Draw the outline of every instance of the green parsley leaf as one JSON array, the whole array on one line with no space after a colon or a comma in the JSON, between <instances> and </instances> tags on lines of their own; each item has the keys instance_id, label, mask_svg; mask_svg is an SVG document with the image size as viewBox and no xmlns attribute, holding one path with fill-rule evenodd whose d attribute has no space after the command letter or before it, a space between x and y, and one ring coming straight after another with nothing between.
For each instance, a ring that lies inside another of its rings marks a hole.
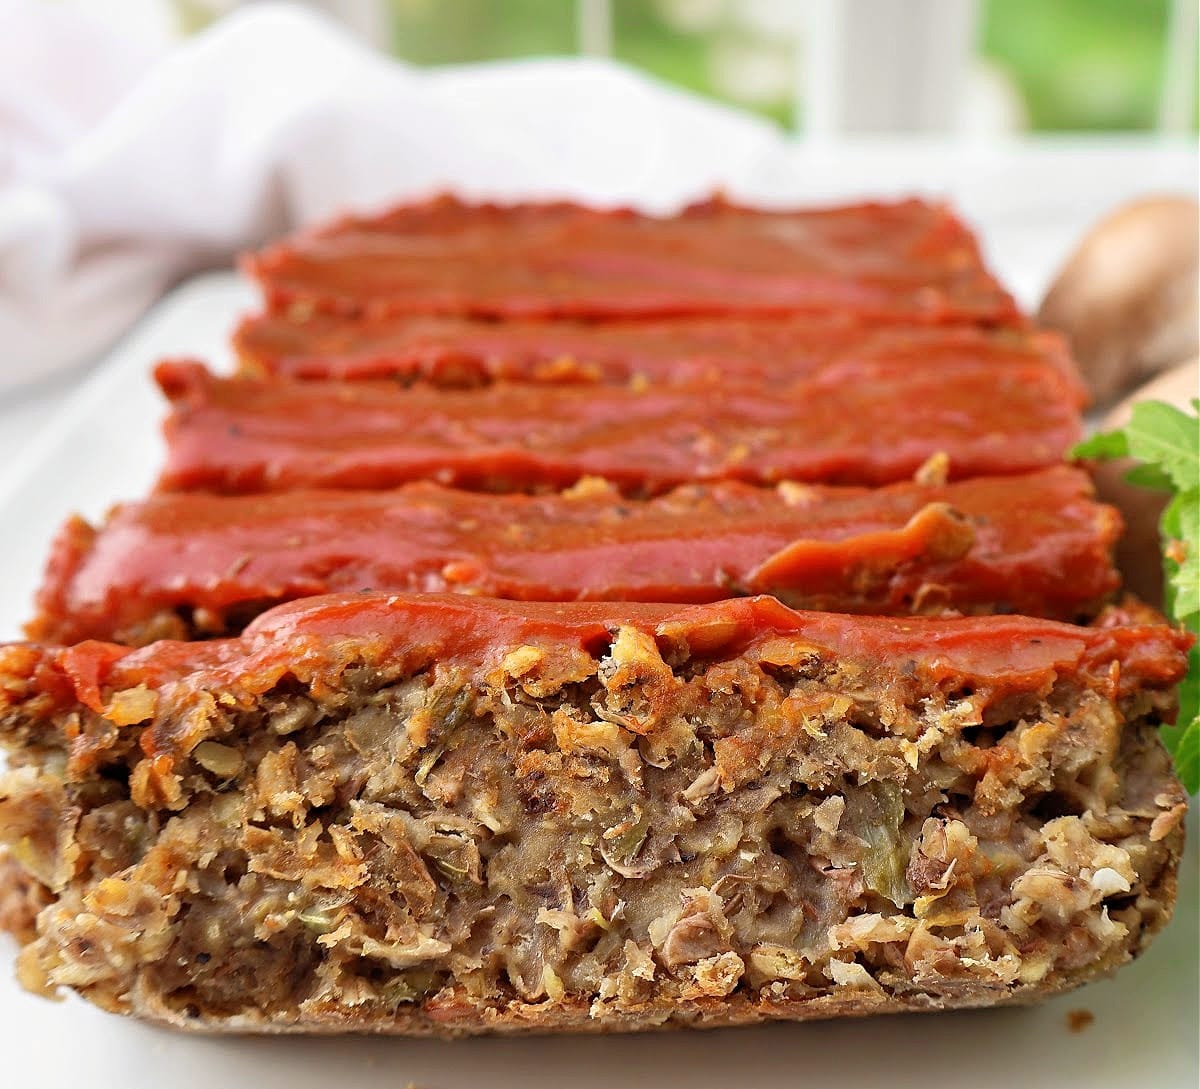
<instances>
[{"instance_id":1,"label":"green parsley leaf","mask_svg":"<svg viewBox=\"0 0 1200 1089\"><path fill-rule=\"evenodd\" d=\"M1179 693L1180 711L1176 729L1183 732L1190 721L1193 728L1200 732L1200 643L1192 648L1189 658L1190 668L1187 676L1181 685Z\"/></svg>"},{"instance_id":2,"label":"green parsley leaf","mask_svg":"<svg viewBox=\"0 0 1200 1089\"><path fill-rule=\"evenodd\" d=\"M1134 405L1131 418L1126 430L1129 455L1137 460L1160 467L1171 480L1177 492L1185 492L1200 488L1200 420L1162 402L1148 401Z\"/></svg>"},{"instance_id":3,"label":"green parsley leaf","mask_svg":"<svg viewBox=\"0 0 1200 1089\"><path fill-rule=\"evenodd\" d=\"M1158 466L1143 463L1139 463L1129 470L1124 477L1126 481L1144 488L1161 491L1173 491L1172 479Z\"/></svg>"},{"instance_id":4,"label":"green parsley leaf","mask_svg":"<svg viewBox=\"0 0 1200 1089\"><path fill-rule=\"evenodd\" d=\"M1122 430L1106 432L1099 432L1077 444L1070 452L1069 457L1079 460L1109 460L1127 457L1129 453L1127 437Z\"/></svg>"},{"instance_id":5,"label":"green parsley leaf","mask_svg":"<svg viewBox=\"0 0 1200 1089\"><path fill-rule=\"evenodd\" d=\"M1194 793L1200 780L1200 718L1192 720L1189 726L1184 729L1174 753L1174 758L1178 776L1188 790Z\"/></svg>"},{"instance_id":6,"label":"green parsley leaf","mask_svg":"<svg viewBox=\"0 0 1200 1089\"><path fill-rule=\"evenodd\" d=\"M1189 658L1189 672L1179 689L1179 701L1180 707L1176 726L1162 726L1161 731L1164 744L1173 757L1177 774L1189 792L1195 793L1200 782L1200 645L1193 646Z\"/></svg>"},{"instance_id":7,"label":"green parsley leaf","mask_svg":"<svg viewBox=\"0 0 1200 1089\"><path fill-rule=\"evenodd\" d=\"M1176 518L1172 525L1173 535L1165 562L1173 589L1172 612L1182 622L1194 614L1200 613L1200 533L1200 488L1177 495L1172 502ZM1174 553L1182 553L1178 558Z\"/></svg>"}]
</instances>

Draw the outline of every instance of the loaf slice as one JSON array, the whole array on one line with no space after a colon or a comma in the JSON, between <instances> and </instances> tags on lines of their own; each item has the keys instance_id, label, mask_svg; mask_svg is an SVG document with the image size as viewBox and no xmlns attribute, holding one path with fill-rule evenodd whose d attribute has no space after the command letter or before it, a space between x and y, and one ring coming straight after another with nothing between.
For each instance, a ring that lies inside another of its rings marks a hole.
<instances>
[{"instance_id":1,"label":"loaf slice","mask_svg":"<svg viewBox=\"0 0 1200 1089\"><path fill-rule=\"evenodd\" d=\"M1021 321L1016 304L984 267L976 240L946 206L917 200L773 211L744 208L719 199L693 205L674 217L654 217L624 209L602 211L568 203L472 204L447 196L369 216L352 216L301 233L244 259L245 268L258 280L271 310L296 314L324 312L348 315L439 314L508 319L562 317L605 319L637 317L842 312L864 319L995 323Z\"/></svg>"},{"instance_id":2,"label":"loaf slice","mask_svg":"<svg viewBox=\"0 0 1200 1089\"><path fill-rule=\"evenodd\" d=\"M705 602L740 594L771 593L794 607L856 613L913 614L1012 612L1070 620L1093 616L1119 583L1110 555L1121 524L1115 509L1094 502L1088 476L1061 465L1042 472L937 485L908 482L877 490L785 484L771 490L736 484L686 486L651 501L626 500L601 481L590 480L564 494L490 496L423 483L383 492L311 491L250 496L167 493L117 506L99 529L73 517L57 536L29 632L37 640L66 643L92 638L139 644L157 639L233 634L267 607L302 596L346 590L449 591L525 600L619 600Z\"/></svg>"},{"instance_id":3,"label":"loaf slice","mask_svg":"<svg viewBox=\"0 0 1200 1089\"><path fill-rule=\"evenodd\" d=\"M173 361L159 365L156 377L173 407L165 426L169 449L160 489L247 493L318 487L380 489L423 479L483 492L544 491L569 487L585 476L601 476L632 497L659 494L681 484L733 480L761 484L783 480L875 486L908 479L931 458L941 457L952 479L1032 471L1059 463L1082 432L1076 397L1049 362L998 367L966 360L949 374L877 363L847 381L835 376L778 385L607 386L500 384L481 389L403 388L390 381L324 382L214 376L198 363Z\"/></svg>"},{"instance_id":4,"label":"loaf slice","mask_svg":"<svg viewBox=\"0 0 1200 1089\"><path fill-rule=\"evenodd\" d=\"M237 639L130 649L90 642L66 650L18 643L0 652L0 734L12 761L0 791L0 838L50 898L18 960L21 981L38 992L70 987L104 1008L194 1030L446 1034L531 1030L623 1030L1030 1002L1112 971L1139 952L1171 914L1186 802L1157 736L1185 667L1187 636L1116 613L1089 629L1017 617L947 620L866 618L792 612L768 597L697 606L509 603L458 596L366 594L309 599L263 614Z\"/></svg>"},{"instance_id":5,"label":"loaf slice","mask_svg":"<svg viewBox=\"0 0 1200 1089\"><path fill-rule=\"evenodd\" d=\"M575 321L491 321L458 317L387 316L374 319L320 313L267 311L244 319L234 334L234 346L243 369L251 374L290 378L352 380L387 378L455 387L510 381L552 384L682 384L725 381L782 384L820 376L852 383L879 364L947 376L965 361L1002 368L1049 362L1082 404L1087 394L1064 340L1056 333L1024 329L906 323L866 326L845 313L792 317L657 319L595 323Z\"/></svg>"}]
</instances>

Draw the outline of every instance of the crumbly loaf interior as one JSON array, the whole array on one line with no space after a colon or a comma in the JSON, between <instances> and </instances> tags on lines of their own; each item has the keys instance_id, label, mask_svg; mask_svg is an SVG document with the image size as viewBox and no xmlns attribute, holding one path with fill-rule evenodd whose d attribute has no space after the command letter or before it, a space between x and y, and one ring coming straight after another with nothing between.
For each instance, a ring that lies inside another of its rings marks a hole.
<instances>
[{"instance_id":1,"label":"crumbly loaf interior","mask_svg":"<svg viewBox=\"0 0 1200 1089\"><path fill-rule=\"evenodd\" d=\"M627 627L593 654L520 646L479 675L441 666L404 676L354 663L306 684L290 678L255 700L179 683L157 695L137 689L113 698L132 724L156 715L157 756L138 746L142 725L119 725L82 709L48 722L30 701L0 724L14 755L0 790L0 839L53 896L19 962L20 979L33 990L73 987L101 1006L199 1027L455 1032L532 1027L622 1028L1011 1002L1079 983L1130 959L1169 915L1185 803L1155 733L1167 696L1143 691L1120 706L1066 678L1044 695L996 698L983 691L929 691L902 670L880 673L829 660L797 638L779 636L734 660L706 659Z\"/></svg>"},{"instance_id":2,"label":"crumbly loaf interior","mask_svg":"<svg viewBox=\"0 0 1200 1089\"><path fill-rule=\"evenodd\" d=\"M49 903L51 898L46 887L34 878L24 866L20 865L7 848L0 846L0 932L9 933L22 943L28 943L36 939L36 918L39 911Z\"/></svg>"}]
</instances>

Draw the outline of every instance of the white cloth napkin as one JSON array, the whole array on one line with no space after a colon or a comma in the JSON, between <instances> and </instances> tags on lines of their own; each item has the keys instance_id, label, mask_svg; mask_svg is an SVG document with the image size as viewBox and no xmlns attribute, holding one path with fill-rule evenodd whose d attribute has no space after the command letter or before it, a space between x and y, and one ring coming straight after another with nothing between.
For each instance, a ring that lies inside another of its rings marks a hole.
<instances>
[{"instance_id":1,"label":"white cloth napkin","mask_svg":"<svg viewBox=\"0 0 1200 1089\"><path fill-rule=\"evenodd\" d=\"M129 324L172 280L193 269L228 262L235 252L298 223L449 187L476 196L572 195L607 203L629 201L666 207L719 187L733 189L785 152L785 137L765 122L666 87L615 64L583 59L536 60L437 70L415 70L367 50L321 17L283 4L252 5L177 47L165 50L117 36L99 19L32 0L0 1L0 391L91 356Z\"/></svg>"}]
</instances>

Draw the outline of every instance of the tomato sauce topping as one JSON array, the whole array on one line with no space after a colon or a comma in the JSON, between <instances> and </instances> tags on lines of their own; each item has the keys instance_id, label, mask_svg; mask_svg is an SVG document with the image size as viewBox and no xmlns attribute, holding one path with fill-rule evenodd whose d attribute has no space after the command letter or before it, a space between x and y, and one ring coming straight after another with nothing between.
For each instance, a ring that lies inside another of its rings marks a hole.
<instances>
[{"instance_id":1,"label":"tomato sauce topping","mask_svg":"<svg viewBox=\"0 0 1200 1089\"><path fill-rule=\"evenodd\" d=\"M694 205L675 216L659 218L624 209L603 211L570 204L473 205L445 196L371 216L352 216L293 237L243 260L273 310L301 314L316 311L343 314L454 314L493 318L697 316L719 314L781 314L843 311L866 318L922 321L1004 322L1019 319L1014 302L987 271L971 233L946 207L917 200L786 211L751 210L717 199Z\"/></svg>"}]
</instances>

